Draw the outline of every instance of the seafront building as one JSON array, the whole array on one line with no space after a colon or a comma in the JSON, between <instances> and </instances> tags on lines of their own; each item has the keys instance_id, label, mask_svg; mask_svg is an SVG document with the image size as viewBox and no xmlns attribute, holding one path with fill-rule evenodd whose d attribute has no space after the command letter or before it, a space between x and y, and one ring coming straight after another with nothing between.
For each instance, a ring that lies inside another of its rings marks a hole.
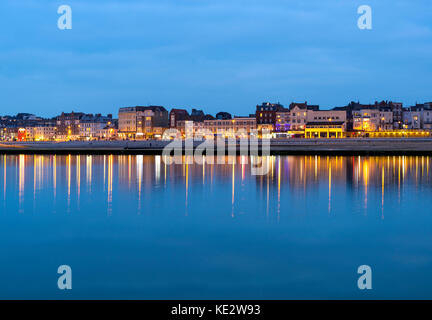
<instances>
[{"instance_id":1,"label":"seafront building","mask_svg":"<svg viewBox=\"0 0 432 320\"><path fill-rule=\"evenodd\" d=\"M25 130L25 140L28 141L54 141L56 137L57 132L56 131L56 127L53 125L41 126L43 125L36 125L38 126L30 127L26 127Z\"/></svg>"},{"instance_id":2,"label":"seafront building","mask_svg":"<svg viewBox=\"0 0 432 320\"><path fill-rule=\"evenodd\" d=\"M56 128L58 137L64 137L66 140L68 136L74 138L79 136L79 131L80 118L84 117L85 113L72 111L71 113L64 113L64 112L60 115L56 117Z\"/></svg>"},{"instance_id":3,"label":"seafront building","mask_svg":"<svg viewBox=\"0 0 432 320\"><path fill-rule=\"evenodd\" d=\"M276 119L277 113L283 112L287 112L288 110L283 107L280 103L273 104L268 102L265 102L260 105L257 105L255 114L256 120L257 125L266 125L270 124L274 126L276 122Z\"/></svg>"},{"instance_id":4,"label":"seafront building","mask_svg":"<svg viewBox=\"0 0 432 320\"><path fill-rule=\"evenodd\" d=\"M351 102L346 106L333 108L336 110L346 111L346 130L349 132L369 132L376 131L397 130L403 128L402 121L402 116L403 110L402 103L387 101L382 101L371 104L361 104L358 102Z\"/></svg>"},{"instance_id":5,"label":"seafront building","mask_svg":"<svg viewBox=\"0 0 432 320\"><path fill-rule=\"evenodd\" d=\"M254 134L254 130L256 130L257 126L255 117L243 116L235 116L231 119L226 119L204 120L204 129L205 129L217 136L228 138L244 138Z\"/></svg>"},{"instance_id":6,"label":"seafront building","mask_svg":"<svg viewBox=\"0 0 432 320\"><path fill-rule=\"evenodd\" d=\"M319 121L317 122L308 122L305 128L305 138L341 138L345 137L345 121Z\"/></svg>"},{"instance_id":7,"label":"seafront building","mask_svg":"<svg viewBox=\"0 0 432 320\"><path fill-rule=\"evenodd\" d=\"M0 141L58 141L81 140L150 139L163 139L167 129L173 129L178 138L184 138L189 134L197 135L203 132L214 137L235 138L250 136L278 138L334 138L357 137L419 137L430 136L432 131L432 101L404 108L401 102L383 101L371 104L362 104L358 102L351 102L345 106L324 110L320 109L319 105L311 105L306 102L291 102L287 108L280 103L264 102L256 106L254 114L239 116L233 115L227 111L220 111L214 116L206 113L200 109L192 108L190 112L186 109L171 108L170 113L164 106L140 106L119 108L118 120L111 115L91 114L73 111L69 113L63 112L54 118L44 118L28 113L20 113L15 116L0 116Z\"/></svg>"},{"instance_id":8,"label":"seafront building","mask_svg":"<svg viewBox=\"0 0 432 320\"><path fill-rule=\"evenodd\" d=\"M314 122L323 123L335 121L341 122L345 124L346 120L346 113L345 111L333 110L312 110L307 112L306 121L307 124Z\"/></svg>"},{"instance_id":9,"label":"seafront building","mask_svg":"<svg viewBox=\"0 0 432 320\"><path fill-rule=\"evenodd\" d=\"M113 119L111 113L106 116L102 116L101 114L97 114L94 116L91 114L82 117L79 122L79 135L80 139L88 140L101 139L106 139L110 140L114 139L117 135L117 120Z\"/></svg>"},{"instance_id":10,"label":"seafront building","mask_svg":"<svg viewBox=\"0 0 432 320\"><path fill-rule=\"evenodd\" d=\"M80 112L72 112L70 113L63 113L58 116L51 118L43 118L28 114L18 114L15 116L5 116L0 118L0 139L3 141L56 141L79 140L84 140L117 139L117 120L113 119L112 115L103 116L100 114L87 114Z\"/></svg>"},{"instance_id":11,"label":"seafront building","mask_svg":"<svg viewBox=\"0 0 432 320\"><path fill-rule=\"evenodd\" d=\"M280 111L276 112L276 120L274 126L274 132L277 133L285 133L289 131L291 126L290 123L290 113L288 110Z\"/></svg>"},{"instance_id":12,"label":"seafront building","mask_svg":"<svg viewBox=\"0 0 432 320\"><path fill-rule=\"evenodd\" d=\"M308 105L308 103L307 102L303 103L298 103L292 102L289 107L290 117L290 126L291 130L296 131L302 131L305 129L307 122L307 117L308 113L319 110L319 106L317 105Z\"/></svg>"},{"instance_id":13,"label":"seafront building","mask_svg":"<svg viewBox=\"0 0 432 320\"><path fill-rule=\"evenodd\" d=\"M120 108L119 112L118 127L118 136L122 139L160 139L164 131L169 127L168 112L163 106L138 106L134 107L128 107Z\"/></svg>"},{"instance_id":14,"label":"seafront building","mask_svg":"<svg viewBox=\"0 0 432 320\"><path fill-rule=\"evenodd\" d=\"M365 132L378 131L379 129L380 116L380 111L376 109L362 109L353 111L352 116L353 126L353 130L359 132Z\"/></svg>"},{"instance_id":15,"label":"seafront building","mask_svg":"<svg viewBox=\"0 0 432 320\"><path fill-rule=\"evenodd\" d=\"M179 126L179 122L182 121L190 120L190 116L187 110L185 109L171 109L170 113L169 114L169 127L172 128L176 128Z\"/></svg>"},{"instance_id":16,"label":"seafront building","mask_svg":"<svg viewBox=\"0 0 432 320\"><path fill-rule=\"evenodd\" d=\"M423 104L417 104L414 106L404 109L402 117L403 128L408 129L421 129L432 130L432 103L427 103Z\"/></svg>"}]
</instances>

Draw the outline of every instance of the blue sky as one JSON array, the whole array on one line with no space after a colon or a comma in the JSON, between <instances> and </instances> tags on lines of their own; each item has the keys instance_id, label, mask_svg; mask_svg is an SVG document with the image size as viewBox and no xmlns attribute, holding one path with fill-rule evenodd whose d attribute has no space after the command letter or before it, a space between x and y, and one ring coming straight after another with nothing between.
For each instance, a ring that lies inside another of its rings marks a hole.
<instances>
[{"instance_id":1,"label":"blue sky","mask_svg":"<svg viewBox=\"0 0 432 320\"><path fill-rule=\"evenodd\" d=\"M143 0L95 1L1 0L0 5L0 114L14 114L18 112L29 112L51 117L63 111L117 113L119 107L152 104L163 105L168 108L202 108L210 114L225 110L237 115L253 113L255 105L264 101L280 102L287 105L292 101L307 101L325 108L344 105L351 100L367 103L385 99L402 102L406 105L432 100L432 0L307 0ZM62 30L57 29L57 7L64 3L72 7L73 30ZM373 30L360 30L357 26L357 8L363 4L371 5L373 16Z\"/></svg>"}]
</instances>

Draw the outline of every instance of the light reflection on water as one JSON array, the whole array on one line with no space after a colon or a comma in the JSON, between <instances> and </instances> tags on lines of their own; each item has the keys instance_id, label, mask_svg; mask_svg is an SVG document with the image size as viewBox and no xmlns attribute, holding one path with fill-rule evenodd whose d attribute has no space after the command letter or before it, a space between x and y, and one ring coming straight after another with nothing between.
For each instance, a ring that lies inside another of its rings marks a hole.
<instances>
[{"instance_id":1,"label":"light reflection on water","mask_svg":"<svg viewBox=\"0 0 432 320\"><path fill-rule=\"evenodd\" d=\"M25 298L345 298L379 297L431 298L432 279L426 271L432 267L431 201L430 158L425 156L342 157L338 156L273 156L260 159L269 165L268 175L251 176L251 159L245 157L225 158L225 164L191 164L184 158L182 164L167 165L162 156L122 155L3 155L0 160L3 192L0 226L2 243L13 243L0 250L3 269L0 279L11 285L0 288L0 297ZM69 262L78 270L77 286L68 297L55 289L55 266ZM373 292L365 294L356 290L356 267L362 264L370 264L378 277ZM23 277L19 272L26 264L35 265L33 258L37 260L34 270ZM409 278L406 284L393 282L399 271ZM103 279L94 280L98 269ZM24 284L24 279L35 285Z\"/></svg>"},{"instance_id":2,"label":"light reflection on water","mask_svg":"<svg viewBox=\"0 0 432 320\"><path fill-rule=\"evenodd\" d=\"M14 182L18 179L20 206L26 201L25 192L32 188L33 198L38 191L49 188L53 190L53 196L56 197L58 180L67 184L67 199L70 206L71 194L76 189L75 198L78 204L82 187L81 176L84 171L86 192L91 193L93 187L102 187L106 194L108 207L113 202L113 178L120 188L127 186L129 191L137 192L139 203L143 187L148 189L151 185L184 184L186 205L190 180L196 182L201 179L203 184L213 184L215 174L221 181L231 177L232 204L234 206L236 179L243 183L246 178L249 183L253 183L262 193L263 181L267 181L268 191L270 184L277 189L277 201L280 206L281 187L285 186L298 192L302 190L305 196L307 189L325 182L328 186L328 211L331 211L332 185L346 185L355 192L364 191L364 207L368 204L368 189L380 185L383 205L386 186L397 190L397 199L400 203L401 189L406 185L414 184L417 189L420 184L429 184L429 157L421 156L415 157L397 156L375 157L365 157L277 156L267 157L263 160L269 163L269 173L263 176L250 176L250 165L245 157L237 157L235 163L227 158L225 165L216 164L196 165L187 164L187 160L181 165L166 165L160 156L119 156L115 155L103 156L84 155L85 166L80 155L57 156L33 155L3 156L1 163L3 167L3 192L5 201L8 188L8 180L14 190ZM97 170L96 177L97 181L93 181L93 170ZM267 202L271 196L267 191Z\"/></svg>"}]
</instances>

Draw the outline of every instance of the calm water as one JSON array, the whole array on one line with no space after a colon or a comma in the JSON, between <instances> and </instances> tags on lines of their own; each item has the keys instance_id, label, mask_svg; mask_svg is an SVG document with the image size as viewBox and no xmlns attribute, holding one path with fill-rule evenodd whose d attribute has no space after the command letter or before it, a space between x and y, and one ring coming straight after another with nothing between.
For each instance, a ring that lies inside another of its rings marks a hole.
<instances>
[{"instance_id":1,"label":"calm water","mask_svg":"<svg viewBox=\"0 0 432 320\"><path fill-rule=\"evenodd\" d=\"M267 299L311 298L432 298L432 159L427 157L332 157L294 156L266 158L270 166L269 175L252 177L249 164L242 163L221 165L165 165L160 156L72 156L28 155L6 156L0 155L0 266L0 298L127 298L162 299L254 298ZM57 267L64 264L71 265L73 272L73 288L70 292L57 290ZM357 288L357 267L364 264L371 265L373 272L373 290L365 292Z\"/></svg>"}]
</instances>

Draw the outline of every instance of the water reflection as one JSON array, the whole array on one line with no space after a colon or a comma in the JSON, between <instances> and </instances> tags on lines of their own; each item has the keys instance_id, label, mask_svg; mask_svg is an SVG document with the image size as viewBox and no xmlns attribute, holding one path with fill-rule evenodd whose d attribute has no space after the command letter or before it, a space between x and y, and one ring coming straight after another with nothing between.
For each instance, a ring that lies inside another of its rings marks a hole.
<instances>
[{"instance_id":1,"label":"water reflection","mask_svg":"<svg viewBox=\"0 0 432 320\"><path fill-rule=\"evenodd\" d=\"M90 192L91 192L92 179L92 156L90 155L89 154L86 158L86 179L87 191ZM105 181L105 155L103 158L104 164L103 166L104 170L104 183Z\"/></svg>"},{"instance_id":2,"label":"water reflection","mask_svg":"<svg viewBox=\"0 0 432 320\"><path fill-rule=\"evenodd\" d=\"M15 297L20 298L26 288L25 298L62 298L56 286L47 286L56 270L55 266L66 263L77 266L86 280L87 291L80 289L73 292L73 298L143 298L162 298L171 293L170 298L203 297L202 288L208 287L205 297L231 296L236 298L365 298L357 289L355 276L358 265L368 263L388 277L379 277L381 285L373 290L374 297L405 298L413 292L418 294L407 298L428 298L432 296L430 271L432 264L431 232L432 219L428 210L432 199L430 157L385 156L381 157L274 156L262 158L234 157L225 159L227 164L189 164L186 156L180 164L167 165L162 156L104 155L1 155L0 160L0 178L3 195L0 199L0 232L6 245L0 247L3 267L3 298L16 288ZM269 167L268 174L260 176L251 175L251 163L263 163ZM159 288L147 285L152 282L165 284ZM29 273L25 266L38 261ZM402 275L407 281L397 281Z\"/></svg>"},{"instance_id":3,"label":"water reflection","mask_svg":"<svg viewBox=\"0 0 432 320\"><path fill-rule=\"evenodd\" d=\"M113 155L110 155L108 158L108 185L107 198L108 214L112 214L112 200L113 180ZM105 155L104 157L104 163L105 161ZM105 164L104 166L104 172L105 170Z\"/></svg>"},{"instance_id":4,"label":"water reflection","mask_svg":"<svg viewBox=\"0 0 432 320\"><path fill-rule=\"evenodd\" d=\"M81 182L81 160L80 155L77 155L76 175L77 183L77 201L79 207L80 196Z\"/></svg>"},{"instance_id":5,"label":"water reflection","mask_svg":"<svg viewBox=\"0 0 432 320\"><path fill-rule=\"evenodd\" d=\"M136 155L136 170L138 185L138 213L141 213L141 194L142 184L143 172L144 158L142 155L138 155L137 157Z\"/></svg>"},{"instance_id":6,"label":"water reflection","mask_svg":"<svg viewBox=\"0 0 432 320\"><path fill-rule=\"evenodd\" d=\"M71 164L71 155L70 155L68 156L67 157L67 187L68 185L67 192L67 204L68 212L70 212L71 193L71 169L72 171Z\"/></svg>"},{"instance_id":7,"label":"water reflection","mask_svg":"<svg viewBox=\"0 0 432 320\"><path fill-rule=\"evenodd\" d=\"M53 160L53 168L52 166L53 174L53 183L54 199L54 201L56 197L56 193L57 177L57 157L58 156L54 155Z\"/></svg>"},{"instance_id":8,"label":"water reflection","mask_svg":"<svg viewBox=\"0 0 432 320\"><path fill-rule=\"evenodd\" d=\"M20 155L19 158L19 202L20 206L19 207L19 211L22 212L22 208L24 197L24 193L25 173L25 162L26 158L25 155Z\"/></svg>"},{"instance_id":9,"label":"water reflection","mask_svg":"<svg viewBox=\"0 0 432 320\"><path fill-rule=\"evenodd\" d=\"M282 213L292 209L294 204L301 209L300 201L306 209L309 205L310 196L316 196L317 202L324 205L323 192L327 194L325 207L328 214L332 213L339 205L341 192L351 200L355 199L359 200L359 210L366 214L376 206L379 210L381 218L385 217L384 211L390 197L399 204L403 201L404 192L406 188L430 192L430 157L421 156L349 157L295 156L273 156L260 159L249 159L243 156L234 158L226 157L225 164L209 164L203 159L203 165L187 163L191 160L183 156L183 163L167 165L161 156L120 156L116 155L102 156L84 156L85 162L81 161L83 156L77 155L58 156L52 155L2 155L3 207L12 199L16 189L19 212L23 212L29 189L34 203L38 201L38 195L52 189L54 201L61 193L69 212L73 202L80 208L82 195L81 188L85 187L89 196L104 193L104 200L100 205L105 206L108 214L112 214L118 194L129 194L132 199L136 196L138 214L154 196L158 197L175 189L175 207L184 206L186 216L195 207L198 191L202 190L199 194L209 197L219 198L220 204L225 200L224 190L229 190L229 203L231 217L235 217L237 213L244 212L241 205L251 196L255 197L251 202L256 204L258 209L262 199L263 203L262 211L267 216L275 213L278 222ZM251 164L261 162L268 165L269 171L265 176L251 176ZM183 189L183 205L176 198L180 189ZM17 189L9 183L17 180ZM218 194L213 194L215 185L218 187ZM82 173L86 178L84 182L81 178Z\"/></svg>"}]
</instances>

